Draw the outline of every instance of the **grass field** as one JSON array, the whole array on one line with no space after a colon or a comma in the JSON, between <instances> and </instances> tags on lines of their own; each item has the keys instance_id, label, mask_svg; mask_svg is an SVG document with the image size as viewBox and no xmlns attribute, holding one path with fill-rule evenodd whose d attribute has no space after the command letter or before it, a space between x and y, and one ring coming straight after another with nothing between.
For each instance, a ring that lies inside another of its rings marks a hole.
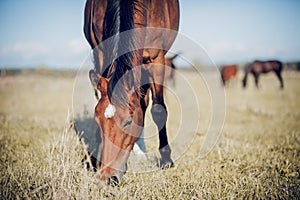
<instances>
[{"instance_id":1,"label":"grass field","mask_svg":"<svg viewBox=\"0 0 300 200\"><path fill-rule=\"evenodd\" d=\"M189 123L184 123L186 134L193 134L193 143L176 159L174 168L143 173L126 173L119 187L111 187L97 180L94 172L85 169L81 162L86 152L75 132L70 126L72 103L73 86L75 76L62 74L25 73L0 79L0 173L0 199L253 199L300 199L300 194L300 86L300 74L295 72L284 72L285 90L279 90L279 84L274 75L261 76L261 87L258 91L253 85L252 77L249 78L249 85L246 90L242 90L240 80L233 81L225 90L226 96L226 118L222 133L212 151L203 158L199 159L199 152L211 118L209 94L202 80L193 72L181 72L189 80L199 103L199 127L195 130L189 130ZM180 109L192 112L194 108L188 106L190 96L178 81L173 91L186 97L181 105L179 100L174 100L172 92L167 92L166 100L169 112L168 127L171 140L179 127ZM151 151L157 148L157 138L153 137L150 141L146 141L147 149ZM182 122L189 122L194 120L183 117ZM180 148L180 144L174 142L174 149ZM149 131L153 130L149 124Z\"/></svg>"}]
</instances>

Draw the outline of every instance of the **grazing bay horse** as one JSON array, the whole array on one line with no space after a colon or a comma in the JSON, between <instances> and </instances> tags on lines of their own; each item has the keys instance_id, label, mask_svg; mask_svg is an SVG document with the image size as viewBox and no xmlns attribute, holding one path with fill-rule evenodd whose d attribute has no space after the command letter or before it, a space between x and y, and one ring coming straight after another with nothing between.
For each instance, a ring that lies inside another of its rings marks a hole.
<instances>
[{"instance_id":1,"label":"grazing bay horse","mask_svg":"<svg viewBox=\"0 0 300 200\"><path fill-rule=\"evenodd\" d=\"M225 86L226 82L235 77L237 73L237 66L235 65L225 65L227 66L223 66L220 72L221 74L222 81L224 86Z\"/></svg>"},{"instance_id":2,"label":"grazing bay horse","mask_svg":"<svg viewBox=\"0 0 300 200\"><path fill-rule=\"evenodd\" d=\"M268 73L273 71L275 73L279 80L281 89L285 88L284 87L283 78L282 80L281 72L283 68L283 66L281 62L276 60L272 60L270 61L255 61L248 65L245 69L245 75L243 79L243 87L245 88L247 83L247 79L248 73L252 73L254 77L256 87L258 88L259 75L262 74Z\"/></svg>"},{"instance_id":3,"label":"grazing bay horse","mask_svg":"<svg viewBox=\"0 0 300 200\"><path fill-rule=\"evenodd\" d=\"M99 170L99 178L106 181L110 184L118 184L127 169L127 161L134 144L140 136L143 130L145 113L149 103L149 93L151 90L152 96L152 102L151 113L154 121L158 128L159 134L159 150L161 157L159 161L158 166L162 168L172 167L171 150L169 146L166 127L167 112L163 97L165 68L165 55L175 40L177 31L179 26L179 5L177 0L87 0L85 7L84 20L84 30L85 36L90 45L93 50L93 59L95 70L90 70L89 75L94 88L100 91L101 96L95 108L95 119L100 129L102 140L101 148L102 148L101 162ZM157 28L157 31L150 31L151 28ZM142 48L150 46L152 48ZM129 51L124 51L127 47Z\"/></svg>"}]
</instances>

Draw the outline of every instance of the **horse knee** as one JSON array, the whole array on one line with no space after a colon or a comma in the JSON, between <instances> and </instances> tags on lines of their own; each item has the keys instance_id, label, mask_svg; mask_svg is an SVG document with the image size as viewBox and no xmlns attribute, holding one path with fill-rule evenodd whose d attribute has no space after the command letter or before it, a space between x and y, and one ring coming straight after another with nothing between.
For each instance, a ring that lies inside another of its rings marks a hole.
<instances>
[{"instance_id":1,"label":"horse knee","mask_svg":"<svg viewBox=\"0 0 300 200\"><path fill-rule=\"evenodd\" d=\"M167 118L167 111L165 105L157 104L153 104L151 109L151 113L154 121L158 127L159 129L163 127L165 125Z\"/></svg>"}]
</instances>

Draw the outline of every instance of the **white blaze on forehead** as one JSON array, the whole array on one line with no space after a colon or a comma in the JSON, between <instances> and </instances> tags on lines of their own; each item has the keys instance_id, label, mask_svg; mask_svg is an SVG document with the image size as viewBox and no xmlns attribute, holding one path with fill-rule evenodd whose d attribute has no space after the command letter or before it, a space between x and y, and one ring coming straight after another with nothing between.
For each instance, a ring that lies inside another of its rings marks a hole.
<instances>
[{"instance_id":1,"label":"white blaze on forehead","mask_svg":"<svg viewBox=\"0 0 300 200\"><path fill-rule=\"evenodd\" d=\"M112 118L114 115L116 111L115 105L114 107L112 104L109 104L105 110L104 114L105 118Z\"/></svg>"}]
</instances>

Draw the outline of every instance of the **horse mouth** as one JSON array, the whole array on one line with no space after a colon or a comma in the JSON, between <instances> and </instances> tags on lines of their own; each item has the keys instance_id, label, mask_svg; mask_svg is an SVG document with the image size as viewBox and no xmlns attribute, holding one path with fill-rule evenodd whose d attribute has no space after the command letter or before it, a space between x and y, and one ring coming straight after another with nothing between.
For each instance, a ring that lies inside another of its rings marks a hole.
<instances>
[{"instance_id":1,"label":"horse mouth","mask_svg":"<svg viewBox=\"0 0 300 200\"><path fill-rule=\"evenodd\" d=\"M98 178L103 181L108 185L113 186L118 186L120 183L127 170L127 164L125 164L124 168L121 170L110 168L110 167L103 171L99 173Z\"/></svg>"},{"instance_id":2,"label":"horse mouth","mask_svg":"<svg viewBox=\"0 0 300 200\"><path fill-rule=\"evenodd\" d=\"M125 172L120 171L116 171L116 172L105 180L107 185L114 186L112 187L119 186L123 177L126 172L124 171Z\"/></svg>"},{"instance_id":3,"label":"horse mouth","mask_svg":"<svg viewBox=\"0 0 300 200\"><path fill-rule=\"evenodd\" d=\"M107 184L114 187L117 186L119 186L120 180L118 177L119 176L113 176L115 175L111 176L111 177L107 179Z\"/></svg>"}]
</instances>

